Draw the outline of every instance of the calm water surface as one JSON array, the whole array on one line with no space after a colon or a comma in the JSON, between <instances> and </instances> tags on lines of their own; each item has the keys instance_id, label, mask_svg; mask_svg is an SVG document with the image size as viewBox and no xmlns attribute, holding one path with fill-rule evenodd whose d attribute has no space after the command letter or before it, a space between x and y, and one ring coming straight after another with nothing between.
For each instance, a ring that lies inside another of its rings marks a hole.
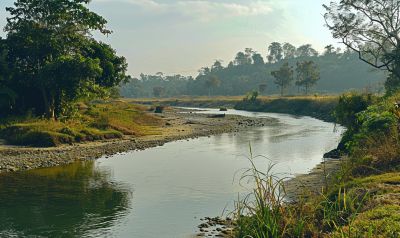
<instances>
[{"instance_id":1,"label":"calm water surface","mask_svg":"<svg viewBox=\"0 0 400 238\"><path fill-rule=\"evenodd\" d=\"M259 129L255 128L240 132L169 143L161 147L115 155L111 158L102 158L96 161L77 163L67 166L10 174L0 175L0 237L104 237L171 238L188 237L194 233L200 218L207 216L217 216L222 214L225 208L229 210L238 194L247 193L246 189L238 184L241 169L249 167L249 161L245 158L249 153L249 142L254 154L266 156L276 165L275 172L283 173L283 176L292 176L297 173L305 173L321 161L323 153L335 147L340 137L342 129L334 130L334 125L313 118L267 113L254 113L232 110L227 113L256 117L275 117L280 121ZM267 167L268 159L258 159L257 164L260 168ZM210 109L202 113L218 113L217 110Z\"/></svg>"}]
</instances>

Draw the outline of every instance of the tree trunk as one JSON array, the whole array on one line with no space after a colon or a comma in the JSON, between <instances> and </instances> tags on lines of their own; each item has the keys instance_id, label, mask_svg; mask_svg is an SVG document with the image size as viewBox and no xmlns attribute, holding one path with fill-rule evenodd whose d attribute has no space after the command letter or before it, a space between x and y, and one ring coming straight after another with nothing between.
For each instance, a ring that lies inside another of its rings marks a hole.
<instances>
[{"instance_id":1,"label":"tree trunk","mask_svg":"<svg viewBox=\"0 0 400 238\"><path fill-rule=\"evenodd\" d=\"M46 91L42 85L41 90L44 104L45 114L46 118L49 119L55 119L55 114L54 101L54 97L51 97L50 101L49 98L46 92Z\"/></svg>"}]
</instances>

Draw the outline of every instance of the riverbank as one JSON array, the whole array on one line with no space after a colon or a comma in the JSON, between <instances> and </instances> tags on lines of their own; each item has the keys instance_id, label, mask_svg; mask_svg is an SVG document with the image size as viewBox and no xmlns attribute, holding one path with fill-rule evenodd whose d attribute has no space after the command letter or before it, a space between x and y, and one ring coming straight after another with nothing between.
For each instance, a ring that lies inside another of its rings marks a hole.
<instances>
[{"instance_id":1,"label":"riverbank","mask_svg":"<svg viewBox=\"0 0 400 238\"><path fill-rule=\"evenodd\" d=\"M399 122L400 116L398 102L399 94L383 97L379 97L369 94L348 93L341 96L335 109L335 115L338 122L348 128L340 142L341 148L340 154L346 154L346 159L337 160L329 159L325 161L312 170L309 174L299 175L288 181L276 180L273 175L255 173L258 182L252 196L256 198L257 203L242 201L241 207L234 219L237 225L235 229L235 237L325 237L329 238L358 237L400 237L400 172ZM286 192L279 194L278 198L287 199L292 202L282 204L278 201L275 195L277 190ZM336 157L338 152L326 154Z\"/></svg>"},{"instance_id":2,"label":"riverbank","mask_svg":"<svg viewBox=\"0 0 400 238\"><path fill-rule=\"evenodd\" d=\"M253 100L248 100L244 99L235 104L235 109L240 110L244 110L260 112L265 112L282 113L294 115L304 116L308 116L316 118L321 120L330 122L334 122L333 110L335 109L338 104L338 96L307 96L301 97L296 97L267 98L261 98Z\"/></svg>"},{"instance_id":3,"label":"riverbank","mask_svg":"<svg viewBox=\"0 0 400 238\"><path fill-rule=\"evenodd\" d=\"M169 142L173 141L233 132L238 132L250 127L259 127L264 126L270 123L275 123L277 119L267 118L253 118L231 115L227 115L224 117L210 117L210 115L194 113L183 109L167 108L164 113L155 115L151 113L154 116L158 117L160 121L160 126L158 132L151 135L138 136L132 135L125 135L121 138L91 142L79 143L75 143L71 145L61 145L57 147L46 148L0 145L0 172L8 172L25 170L69 164L77 161L92 160L103 156L107 156L132 150L141 150L162 145Z\"/></svg>"},{"instance_id":4,"label":"riverbank","mask_svg":"<svg viewBox=\"0 0 400 238\"><path fill-rule=\"evenodd\" d=\"M335 107L337 106L339 97L335 95L327 95L325 96L313 95L311 96L288 96L284 97L278 96L259 96L254 100L248 100L243 96L227 96L205 97L189 97L169 98L147 99L125 99L126 101L148 105L163 105L183 107L217 108L221 107L232 108L240 110L259 112L281 113L302 116L308 116L330 122L334 122L334 118L332 114Z\"/></svg>"}]
</instances>

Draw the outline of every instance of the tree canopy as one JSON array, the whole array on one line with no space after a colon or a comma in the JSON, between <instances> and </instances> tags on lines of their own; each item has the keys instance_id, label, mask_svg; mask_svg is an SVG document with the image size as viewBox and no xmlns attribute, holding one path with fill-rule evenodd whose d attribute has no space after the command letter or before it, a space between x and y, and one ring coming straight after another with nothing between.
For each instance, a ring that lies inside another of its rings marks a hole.
<instances>
[{"instance_id":1,"label":"tree canopy","mask_svg":"<svg viewBox=\"0 0 400 238\"><path fill-rule=\"evenodd\" d=\"M306 96L308 93L310 88L315 85L320 78L320 75L318 67L313 61L304 61L302 62L297 62L296 72L297 74L296 85L300 87L304 87Z\"/></svg>"},{"instance_id":2,"label":"tree canopy","mask_svg":"<svg viewBox=\"0 0 400 238\"><path fill-rule=\"evenodd\" d=\"M61 0L55 1L33 0L17 0L12 7L6 8L10 15L7 19L6 31L7 37L3 42L7 67L12 71L12 77L7 78L6 83L18 95L15 108L21 113L32 108L37 114L44 114L49 118L56 118L65 113L65 105L82 98L106 95L108 90L126 79L126 71L127 65L124 57L117 56L115 51L108 45L93 39L92 32L97 31L103 34L108 34L112 32L106 28L107 20L92 11L87 7L89 0Z\"/></svg>"},{"instance_id":3,"label":"tree canopy","mask_svg":"<svg viewBox=\"0 0 400 238\"><path fill-rule=\"evenodd\" d=\"M392 74L390 84L386 86L400 88L400 2L397 0L341 0L338 2L332 2L328 5L324 5L326 10L325 17L328 26L335 38L340 39L349 48L358 53L360 59L372 66L376 68L387 70Z\"/></svg>"},{"instance_id":4,"label":"tree canopy","mask_svg":"<svg viewBox=\"0 0 400 238\"><path fill-rule=\"evenodd\" d=\"M284 90L290 85L293 80L293 69L289 64L288 62L285 62L278 70L274 71L271 72L271 75L275 78L274 83L280 88L280 92L282 96L284 94Z\"/></svg>"},{"instance_id":5,"label":"tree canopy","mask_svg":"<svg viewBox=\"0 0 400 238\"><path fill-rule=\"evenodd\" d=\"M308 93L312 90L319 93L339 93L350 90L372 90L376 92L381 92L385 76L384 72L377 70L370 66L360 61L357 54L348 49L343 52L332 46L327 46L327 51L320 54L309 44L297 47L289 43L284 43L282 47L283 53L283 59L277 62L273 63L268 62L268 53L263 56L259 53L249 48L238 53L232 61L225 65L219 59L209 66L204 66L196 77L178 75L141 75L137 78L131 78L129 82L121 87L121 95L128 97L153 97L153 87L159 86L165 88L164 97L174 97L182 95L244 95L249 92L257 90L264 95L280 93L280 88L274 87L274 78L270 73L279 69L284 62L288 62L290 67L297 68L297 62L312 61L318 69L320 77L316 84L312 84L307 88ZM286 88L287 94L298 94L297 85L305 89L304 85L298 85L292 84ZM211 76L216 76L219 82L216 87L207 87L207 82ZM304 50L306 53L298 54ZM297 71L295 77L297 80Z\"/></svg>"}]
</instances>

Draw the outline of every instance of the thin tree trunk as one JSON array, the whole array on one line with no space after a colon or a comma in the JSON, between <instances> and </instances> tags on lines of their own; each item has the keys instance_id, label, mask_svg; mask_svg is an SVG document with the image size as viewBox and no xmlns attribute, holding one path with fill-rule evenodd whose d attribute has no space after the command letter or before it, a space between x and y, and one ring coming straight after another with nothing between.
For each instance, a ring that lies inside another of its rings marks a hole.
<instances>
[{"instance_id":1,"label":"thin tree trunk","mask_svg":"<svg viewBox=\"0 0 400 238\"><path fill-rule=\"evenodd\" d=\"M43 86L42 85L41 90L43 99L45 110L45 116L49 119L55 119L54 101L54 97L51 97L51 101L50 102L47 94Z\"/></svg>"}]
</instances>

